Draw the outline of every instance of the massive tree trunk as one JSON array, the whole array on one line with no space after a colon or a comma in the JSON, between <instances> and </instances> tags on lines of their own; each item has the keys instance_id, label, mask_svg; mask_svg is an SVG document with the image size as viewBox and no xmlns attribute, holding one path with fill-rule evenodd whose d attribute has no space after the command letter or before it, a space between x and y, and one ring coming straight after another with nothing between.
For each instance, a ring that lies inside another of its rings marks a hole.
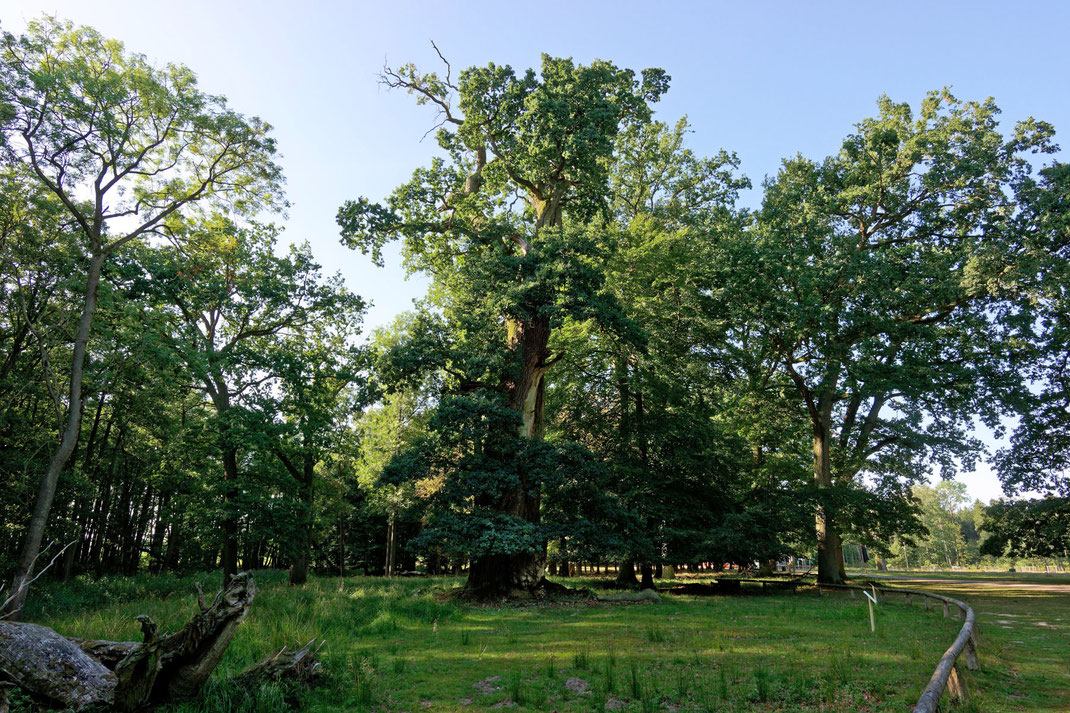
<instances>
[{"instance_id":1,"label":"massive tree trunk","mask_svg":"<svg viewBox=\"0 0 1070 713\"><path fill-rule=\"evenodd\" d=\"M518 362L518 371L515 378L507 385L509 405L518 412L520 419L519 435L523 438L542 438L544 428L543 422L546 363L549 357L548 345L550 333L549 319L536 318L527 320L508 322L508 347ZM545 548L537 548L536 552L482 556L474 558L466 584L467 592L477 597L503 596L520 591L531 591L545 584ZM540 496L537 488L532 488L521 473L521 481L517 488L505 492L494 507L500 512L535 524L540 520Z\"/></svg>"},{"instance_id":2,"label":"massive tree trunk","mask_svg":"<svg viewBox=\"0 0 1070 713\"><path fill-rule=\"evenodd\" d=\"M835 368L825 375L818 393L808 387L804 378L795 370L793 360L789 359L785 362L786 370L803 399L810 417L813 435L813 457L814 481L820 498L833 484L831 470L831 421L835 398L834 391L838 378ZM818 581L824 583L839 584L847 580L843 564L842 542L835 522L833 509L825 496L817 505L815 521L816 541L818 553Z\"/></svg>"},{"instance_id":3,"label":"massive tree trunk","mask_svg":"<svg viewBox=\"0 0 1070 713\"><path fill-rule=\"evenodd\" d=\"M839 584L846 581L843 558L842 541L834 520L834 513L827 503L819 503L815 519L818 556L818 582ZM827 392L820 397L818 417L813 424L814 435L813 442L815 484L819 491L828 489L832 487L830 440L831 415L833 402L831 393Z\"/></svg>"},{"instance_id":4,"label":"massive tree trunk","mask_svg":"<svg viewBox=\"0 0 1070 713\"><path fill-rule=\"evenodd\" d=\"M82 314L78 326L74 344L68 398L66 424L59 443L41 480L21 549L10 591L12 595L3 610L9 619L15 617L24 604L35 564L40 552L49 515L60 475L76 446L79 437L83 410L81 391L87 347L93 318L97 304L99 280L106 254L100 252L92 257L87 276Z\"/></svg>"}]
</instances>

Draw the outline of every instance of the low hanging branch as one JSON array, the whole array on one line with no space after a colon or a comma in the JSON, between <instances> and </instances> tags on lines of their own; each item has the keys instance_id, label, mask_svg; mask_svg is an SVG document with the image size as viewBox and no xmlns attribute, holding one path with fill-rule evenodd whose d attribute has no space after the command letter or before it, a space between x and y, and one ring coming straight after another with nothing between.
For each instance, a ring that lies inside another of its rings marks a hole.
<instances>
[{"instance_id":1,"label":"low hanging branch","mask_svg":"<svg viewBox=\"0 0 1070 713\"><path fill-rule=\"evenodd\" d=\"M240 622L245 618L257 590L249 573L239 573L208 607L198 590L199 612L177 633L159 636L155 622L147 616L138 616L143 635L142 642L118 642L67 638L44 626L0 620L0 693L5 685L18 687L42 706L78 710L94 705L125 712L145 710L161 704L194 696L218 665ZM287 679L309 684L319 676L321 666L316 658L319 648L314 640L295 651L281 650L235 678L243 685ZM0 700L0 710L6 710L5 701Z\"/></svg>"},{"instance_id":2,"label":"low hanging branch","mask_svg":"<svg viewBox=\"0 0 1070 713\"><path fill-rule=\"evenodd\" d=\"M54 565L57 560L63 555L66 550L75 544L74 539L55 553L48 565L47 565L31 579L21 582L16 590L6 599L0 605L0 619L15 618L22 608L9 609L9 605L13 604L16 600L20 599L20 594L26 590ZM40 551L31 562L30 571L32 571L37 559L41 555ZM53 543L50 543L43 551L50 549ZM2 594L3 586L0 586L0 594ZM0 713L4 713L1 708Z\"/></svg>"}]
</instances>

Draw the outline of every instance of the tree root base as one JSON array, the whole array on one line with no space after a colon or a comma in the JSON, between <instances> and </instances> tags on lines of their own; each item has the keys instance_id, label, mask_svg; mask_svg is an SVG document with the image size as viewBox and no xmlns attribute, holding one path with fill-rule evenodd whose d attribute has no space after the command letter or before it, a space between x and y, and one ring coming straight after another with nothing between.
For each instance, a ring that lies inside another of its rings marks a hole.
<instances>
[{"instance_id":1,"label":"tree root base","mask_svg":"<svg viewBox=\"0 0 1070 713\"><path fill-rule=\"evenodd\" d=\"M459 588L452 593L452 597L461 600L484 603L492 601L503 602L544 602L589 601L595 597L588 588L574 589L549 580L544 577L535 585L528 587L507 586L490 588L475 589L468 587Z\"/></svg>"}]
</instances>

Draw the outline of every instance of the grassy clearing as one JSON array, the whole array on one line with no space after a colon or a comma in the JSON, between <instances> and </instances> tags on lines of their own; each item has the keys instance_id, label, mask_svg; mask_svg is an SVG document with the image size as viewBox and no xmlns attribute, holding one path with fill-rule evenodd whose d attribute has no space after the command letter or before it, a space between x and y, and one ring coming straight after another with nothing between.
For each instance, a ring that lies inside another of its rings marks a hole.
<instances>
[{"instance_id":1,"label":"grassy clearing","mask_svg":"<svg viewBox=\"0 0 1070 713\"><path fill-rule=\"evenodd\" d=\"M220 683L209 688L199 701L175 707L173 711L275 711L294 703L312 711L468 711L499 707L525 711L763 711L901 711L910 707L960 625L917 606L889 602L878 607L877 634L870 634L865 600L803 593L748 597L672 598L662 604L475 607L441 600L440 595L460 582L442 578L389 581L375 578L315 579L303 588L289 588L278 573L257 574L262 591L222 663L223 674L239 671L274 650L319 636L328 642L322 653L329 676L324 686L310 692L279 690L235 691ZM138 638L137 613L154 615L165 631L179 627L194 609L194 597L181 581L145 579L139 586L145 598L132 598L138 587L128 583L130 599L101 606L77 588L51 590L47 613L38 611L37 620L70 636L127 639ZM571 583L597 585L597 579Z\"/></svg>"}]
</instances>

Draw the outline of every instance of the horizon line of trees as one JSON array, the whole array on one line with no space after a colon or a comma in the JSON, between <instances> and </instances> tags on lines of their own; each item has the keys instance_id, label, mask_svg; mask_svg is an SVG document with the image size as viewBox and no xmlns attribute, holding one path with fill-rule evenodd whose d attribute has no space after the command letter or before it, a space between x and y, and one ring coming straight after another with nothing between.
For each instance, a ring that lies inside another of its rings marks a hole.
<instances>
[{"instance_id":1,"label":"horizon line of trees","mask_svg":"<svg viewBox=\"0 0 1070 713\"><path fill-rule=\"evenodd\" d=\"M539 72L492 65L428 74L411 65L385 70L382 81L437 111L439 154L383 202L348 200L336 215L343 242L381 264L385 244L400 241L407 269L429 276L432 290L416 308L360 342L365 302L317 264L307 243L283 248L270 217L286 207L270 126L203 92L185 66L157 67L89 28L44 17L0 45L0 527L0 568L15 612L37 573L69 542L53 566L56 575L289 567L295 585L320 572L467 571L470 594L487 596L545 587L546 566L567 573L569 562L615 563L622 582L649 584L658 565L761 564L800 554L814 557L822 582L844 579L844 541L881 554L955 563L986 555L1066 558L1070 493L1068 276L1070 172L1057 160L1036 168L1029 161L1056 153L1053 127L1029 118L1002 134L994 101L961 101L945 89L929 93L917 108L884 97L835 154L820 161L794 156L764 182L760 209L739 208L737 194L749 185L733 153L698 157L685 145L689 124L656 121L653 107L670 86L666 73L544 56ZM1009 448L993 456L1007 493L1047 492L1043 500L998 502L964 520L951 485L921 486L933 473L947 479L982 458L973 419L999 430L1008 414L1021 417Z\"/></svg>"}]
</instances>

